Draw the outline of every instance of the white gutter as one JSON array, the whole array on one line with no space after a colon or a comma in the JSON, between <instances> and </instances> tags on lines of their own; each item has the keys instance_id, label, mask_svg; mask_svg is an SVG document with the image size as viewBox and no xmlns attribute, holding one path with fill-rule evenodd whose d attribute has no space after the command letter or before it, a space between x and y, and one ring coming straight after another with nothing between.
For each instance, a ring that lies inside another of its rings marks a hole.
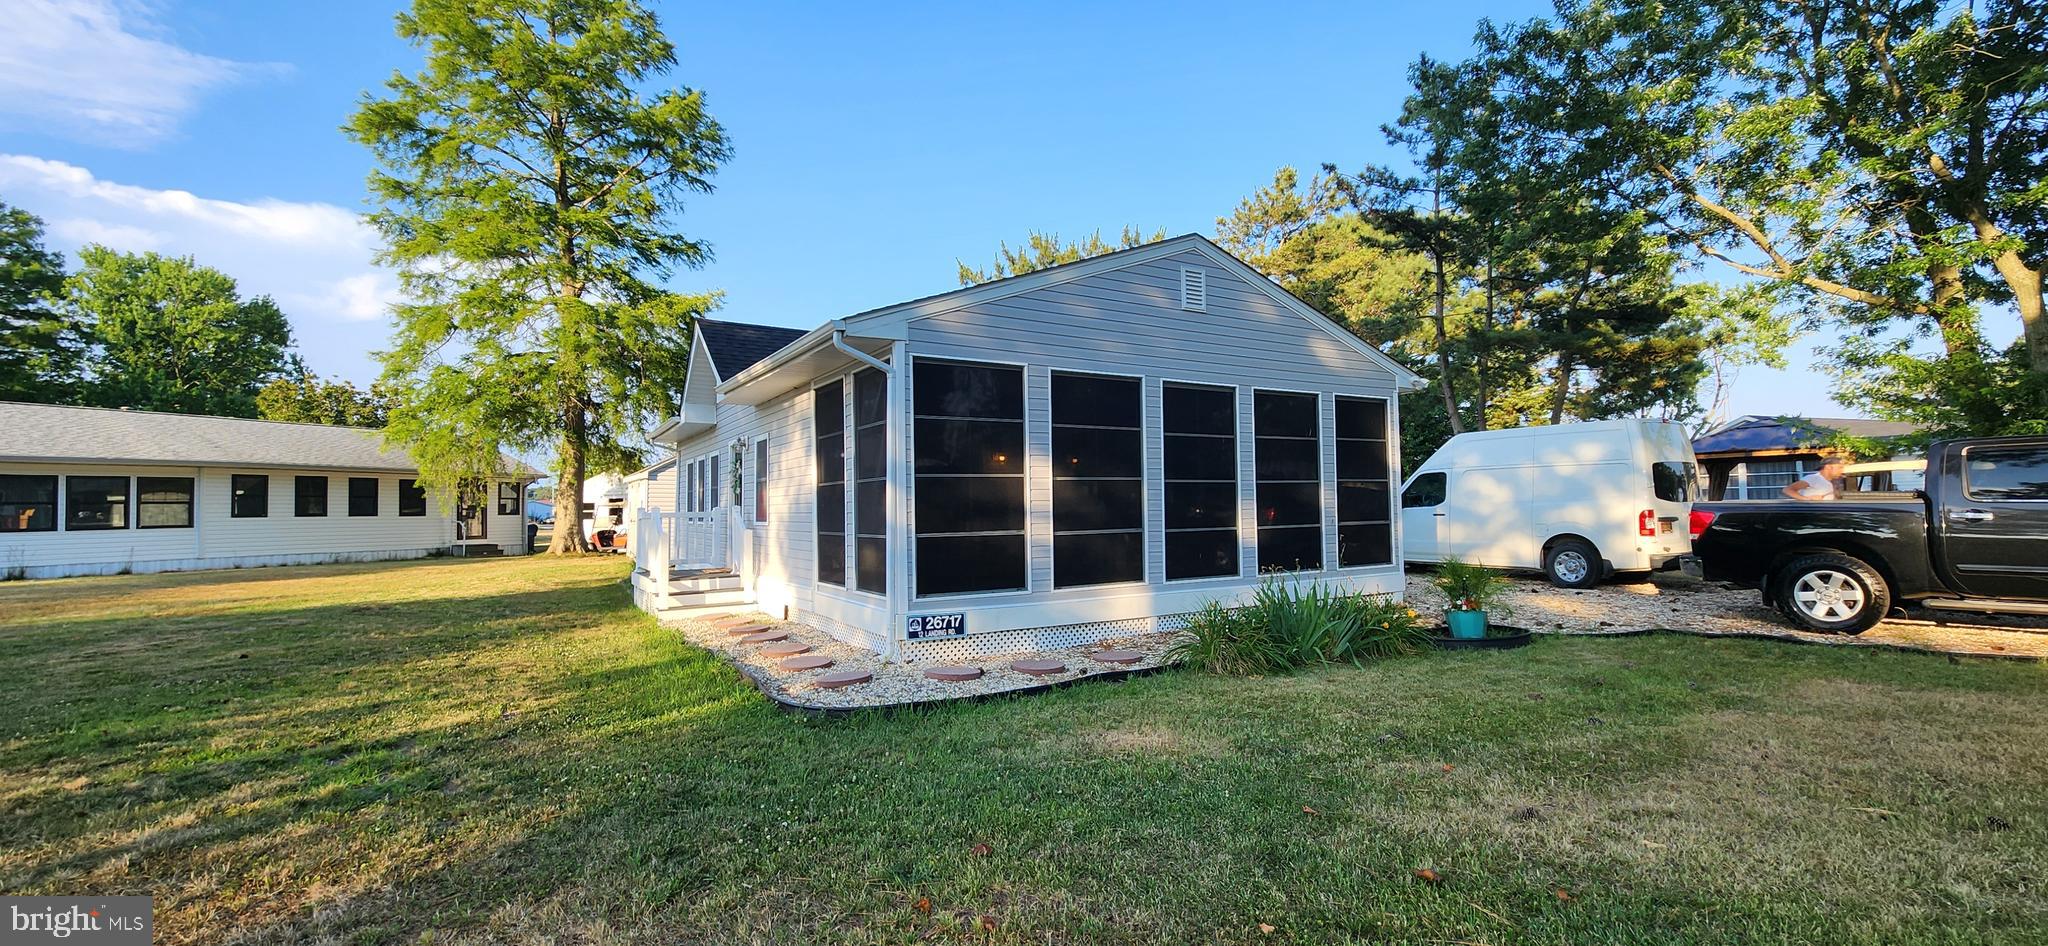
<instances>
[{"instance_id":1,"label":"white gutter","mask_svg":"<svg viewBox=\"0 0 2048 946\"><path fill-rule=\"evenodd\" d=\"M844 340L845 332L844 327L835 327L832 332L831 341L834 347L858 360L867 364L882 372L886 377L895 374L889 363L881 361L866 353L847 345ZM835 326L841 325L835 322Z\"/></svg>"}]
</instances>

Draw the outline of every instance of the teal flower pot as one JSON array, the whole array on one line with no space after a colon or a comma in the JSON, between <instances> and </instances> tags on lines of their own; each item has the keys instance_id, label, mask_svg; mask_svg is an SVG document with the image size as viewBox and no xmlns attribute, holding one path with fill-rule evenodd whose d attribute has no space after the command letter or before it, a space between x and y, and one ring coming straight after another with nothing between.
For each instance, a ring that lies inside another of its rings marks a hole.
<instances>
[{"instance_id":1,"label":"teal flower pot","mask_svg":"<svg viewBox=\"0 0 2048 946\"><path fill-rule=\"evenodd\" d=\"M1447 609L1446 614L1451 637L1462 639L1479 639L1486 637L1487 625L1486 613L1481 610Z\"/></svg>"}]
</instances>

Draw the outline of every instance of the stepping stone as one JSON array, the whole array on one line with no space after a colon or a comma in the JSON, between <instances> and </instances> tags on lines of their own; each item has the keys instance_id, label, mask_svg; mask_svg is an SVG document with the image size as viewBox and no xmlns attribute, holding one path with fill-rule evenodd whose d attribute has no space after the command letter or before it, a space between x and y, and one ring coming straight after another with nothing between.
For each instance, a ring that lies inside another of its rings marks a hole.
<instances>
[{"instance_id":1,"label":"stepping stone","mask_svg":"<svg viewBox=\"0 0 2048 946\"><path fill-rule=\"evenodd\" d=\"M810 645L794 641L782 642L763 647L760 651L763 655L774 657L786 657L798 655L811 650Z\"/></svg>"},{"instance_id":2,"label":"stepping stone","mask_svg":"<svg viewBox=\"0 0 2048 946\"><path fill-rule=\"evenodd\" d=\"M794 656L778 664L781 669L791 671L806 671L831 666L833 662L832 658L822 655Z\"/></svg>"},{"instance_id":3,"label":"stepping stone","mask_svg":"<svg viewBox=\"0 0 2048 946\"><path fill-rule=\"evenodd\" d=\"M983 670L978 667L962 665L930 667L922 672L924 676L931 679L950 682L961 682L974 680L983 676Z\"/></svg>"},{"instance_id":4,"label":"stepping stone","mask_svg":"<svg viewBox=\"0 0 2048 946\"><path fill-rule=\"evenodd\" d=\"M1136 651L1121 649L1108 649L1092 653L1091 658L1099 662L1114 664L1130 664L1135 663L1143 659L1144 655Z\"/></svg>"},{"instance_id":5,"label":"stepping stone","mask_svg":"<svg viewBox=\"0 0 2048 946\"><path fill-rule=\"evenodd\" d=\"M786 640L790 636L788 631L772 630L766 630L755 633L749 633L739 639L743 642L756 644L771 643Z\"/></svg>"},{"instance_id":6,"label":"stepping stone","mask_svg":"<svg viewBox=\"0 0 2048 946\"><path fill-rule=\"evenodd\" d=\"M728 634L734 636L741 636L770 631L770 625L755 623L729 626L726 629Z\"/></svg>"},{"instance_id":7,"label":"stepping stone","mask_svg":"<svg viewBox=\"0 0 2048 946\"><path fill-rule=\"evenodd\" d=\"M815 682L819 688L834 689L841 688L870 681L873 677L870 672L862 670L848 670L820 675Z\"/></svg>"},{"instance_id":8,"label":"stepping stone","mask_svg":"<svg viewBox=\"0 0 2048 946\"><path fill-rule=\"evenodd\" d=\"M1038 676L1054 675L1065 672L1067 668L1063 663L1057 660L1045 659L1027 659L1013 662L1010 666L1013 671L1029 675Z\"/></svg>"}]
</instances>

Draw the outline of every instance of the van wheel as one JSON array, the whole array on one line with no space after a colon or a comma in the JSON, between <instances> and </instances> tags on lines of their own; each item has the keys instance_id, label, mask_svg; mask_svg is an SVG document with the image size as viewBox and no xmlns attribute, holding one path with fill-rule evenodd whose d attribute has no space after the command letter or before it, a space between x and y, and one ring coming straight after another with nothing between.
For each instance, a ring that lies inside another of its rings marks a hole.
<instances>
[{"instance_id":1,"label":"van wheel","mask_svg":"<svg viewBox=\"0 0 2048 946\"><path fill-rule=\"evenodd\" d=\"M1544 560L1544 573L1553 585L1566 588L1589 588L1597 585L1600 579L1600 559L1596 548L1588 542L1578 539L1564 539L1547 548Z\"/></svg>"},{"instance_id":2,"label":"van wheel","mask_svg":"<svg viewBox=\"0 0 2048 946\"><path fill-rule=\"evenodd\" d=\"M1818 553L1797 558L1778 570L1772 579L1777 595L1779 608L1793 624L1805 629L1827 633L1859 634L1878 623L1891 610L1890 589L1881 575L1860 559L1837 553Z\"/></svg>"}]
</instances>

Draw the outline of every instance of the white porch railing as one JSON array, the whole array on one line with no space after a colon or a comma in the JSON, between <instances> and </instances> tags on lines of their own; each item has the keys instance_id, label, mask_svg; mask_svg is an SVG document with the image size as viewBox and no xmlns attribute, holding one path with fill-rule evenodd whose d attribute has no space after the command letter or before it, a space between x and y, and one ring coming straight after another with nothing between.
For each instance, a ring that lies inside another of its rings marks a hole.
<instances>
[{"instance_id":1,"label":"white porch railing","mask_svg":"<svg viewBox=\"0 0 2048 946\"><path fill-rule=\"evenodd\" d=\"M715 568L728 566L729 537L727 524L730 507L722 506L708 511L679 514L682 521L680 530L675 534L672 547L675 561L686 567L699 568Z\"/></svg>"},{"instance_id":2,"label":"white porch railing","mask_svg":"<svg viewBox=\"0 0 2048 946\"><path fill-rule=\"evenodd\" d=\"M628 537L628 542L638 570L647 575L654 599L650 610L658 612L667 605L671 592L670 584L672 543L669 536L673 530L668 521L673 517L656 509L642 509Z\"/></svg>"}]
</instances>

